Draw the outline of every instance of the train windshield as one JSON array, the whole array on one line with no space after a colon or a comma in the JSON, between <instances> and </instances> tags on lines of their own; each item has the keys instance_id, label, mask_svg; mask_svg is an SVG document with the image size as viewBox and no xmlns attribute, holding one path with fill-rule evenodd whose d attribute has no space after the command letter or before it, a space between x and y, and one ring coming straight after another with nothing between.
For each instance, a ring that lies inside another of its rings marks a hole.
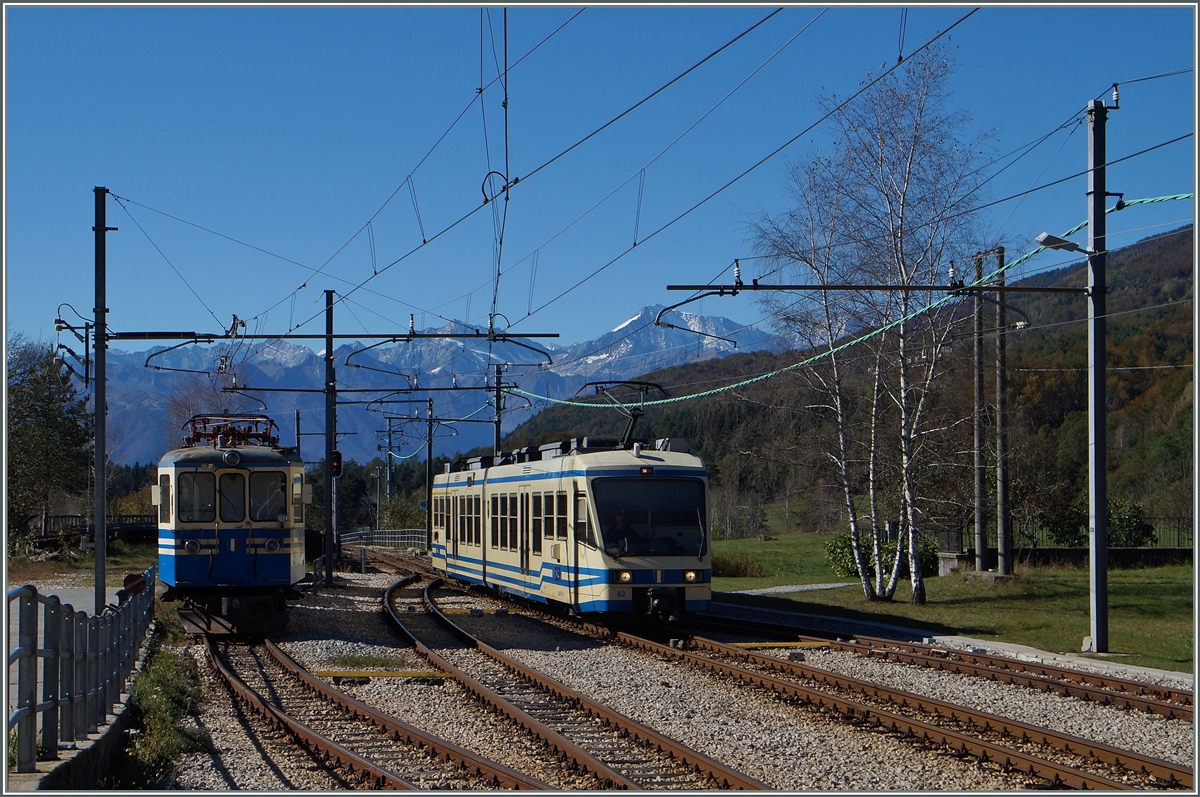
<instances>
[{"instance_id":1,"label":"train windshield","mask_svg":"<svg viewBox=\"0 0 1200 797\"><path fill-rule=\"evenodd\" d=\"M597 478L591 483L605 551L612 556L638 555L701 556L705 551L705 525L706 519L704 485L700 479L640 477L636 478Z\"/></svg>"}]
</instances>

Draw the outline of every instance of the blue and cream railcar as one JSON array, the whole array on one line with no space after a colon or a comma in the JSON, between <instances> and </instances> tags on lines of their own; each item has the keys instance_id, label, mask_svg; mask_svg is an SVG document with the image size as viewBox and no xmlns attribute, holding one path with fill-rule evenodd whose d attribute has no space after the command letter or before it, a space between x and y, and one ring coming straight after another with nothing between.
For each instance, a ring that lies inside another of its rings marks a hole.
<instances>
[{"instance_id":1,"label":"blue and cream railcar","mask_svg":"<svg viewBox=\"0 0 1200 797\"><path fill-rule=\"evenodd\" d=\"M263 416L202 416L192 417L185 447L168 452L160 461L154 498L159 514L158 556L160 580L168 587L163 599L184 601L180 612L189 630L213 632L267 632L282 629L286 623L286 599L300 596L292 587L305 576L303 506L310 499L301 459L295 448L279 447L273 421Z\"/></svg>"},{"instance_id":2,"label":"blue and cream railcar","mask_svg":"<svg viewBox=\"0 0 1200 797\"><path fill-rule=\"evenodd\" d=\"M538 602L561 605L579 613L635 613L675 619L684 611L705 610L711 602L711 567L707 507L707 476L703 461L688 452L685 440L660 439L653 448L636 444L624 449L616 439L589 437L518 450L495 464L488 456L461 462L435 477L432 493L432 556L434 565L455 579L484 585Z\"/></svg>"}]
</instances>

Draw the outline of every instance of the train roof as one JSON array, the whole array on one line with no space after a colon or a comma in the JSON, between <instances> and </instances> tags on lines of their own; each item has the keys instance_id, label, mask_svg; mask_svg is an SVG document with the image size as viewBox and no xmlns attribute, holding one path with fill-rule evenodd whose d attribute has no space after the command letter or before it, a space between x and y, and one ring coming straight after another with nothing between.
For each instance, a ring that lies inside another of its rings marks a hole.
<instances>
[{"instance_id":1,"label":"train roof","mask_svg":"<svg viewBox=\"0 0 1200 797\"><path fill-rule=\"evenodd\" d=\"M623 448L616 438L570 438L559 443L521 449L496 457L478 457L457 460L434 478L439 483L466 481L474 476L492 480L525 474L563 474L566 470L579 473L586 471L596 472L607 470L650 473L661 475L703 475L704 463L689 451L686 440L679 438L664 438L651 443L639 442Z\"/></svg>"},{"instance_id":2,"label":"train roof","mask_svg":"<svg viewBox=\"0 0 1200 797\"><path fill-rule=\"evenodd\" d=\"M302 464L302 459L295 447L277 447L252 445L220 448L205 446L176 449L166 453L160 460L159 467L214 465L218 467L251 466L263 467L268 466L284 467L290 465Z\"/></svg>"}]
</instances>

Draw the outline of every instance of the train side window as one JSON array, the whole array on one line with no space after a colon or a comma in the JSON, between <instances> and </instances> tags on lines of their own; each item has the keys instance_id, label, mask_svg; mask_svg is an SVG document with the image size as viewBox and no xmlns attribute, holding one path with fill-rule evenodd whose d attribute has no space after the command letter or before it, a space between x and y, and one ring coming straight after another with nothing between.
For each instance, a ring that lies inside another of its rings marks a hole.
<instances>
[{"instance_id":1,"label":"train side window","mask_svg":"<svg viewBox=\"0 0 1200 797\"><path fill-rule=\"evenodd\" d=\"M292 477L292 500L293 522L299 524L303 522L303 503L304 499L303 480L303 476L295 473Z\"/></svg>"},{"instance_id":2,"label":"train side window","mask_svg":"<svg viewBox=\"0 0 1200 797\"><path fill-rule=\"evenodd\" d=\"M466 510L468 498L464 497L459 497L458 501L459 507L459 515L458 519L459 531L459 539L461 543L465 543L469 542L468 514Z\"/></svg>"},{"instance_id":3,"label":"train side window","mask_svg":"<svg viewBox=\"0 0 1200 797\"><path fill-rule=\"evenodd\" d=\"M491 541L491 546L494 550L499 547L498 537L499 531L499 509L498 496L494 494L491 498L491 521L490 525Z\"/></svg>"},{"instance_id":4,"label":"train side window","mask_svg":"<svg viewBox=\"0 0 1200 797\"><path fill-rule=\"evenodd\" d=\"M245 479L243 473L222 473L219 478L219 485L220 521L225 522L241 522L245 517Z\"/></svg>"},{"instance_id":5,"label":"train side window","mask_svg":"<svg viewBox=\"0 0 1200 797\"><path fill-rule=\"evenodd\" d=\"M558 539L566 539L568 526L567 509L567 495L565 491L559 491L556 496L556 535Z\"/></svg>"},{"instance_id":6,"label":"train side window","mask_svg":"<svg viewBox=\"0 0 1200 797\"><path fill-rule=\"evenodd\" d=\"M518 538L518 498L517 494L510 494L509 499L509 509L510 549L517 550L519 545Z\"/></svg>"},{"instance_id":7,"label":"train side window","mask_svg":"<svg viewBox=\"0 0 1200 797\"><path fill-rule=\"evenodd\" d=\"M481 535L482 523L481 498L478 494L473 499L474 506L473 517L473 529L474 545L478 546L482 545Z\"/></svg>"},{"instance_id":8,"label":"train side window","mask_svg":"<svg viewBox=\"0 0 1200 797\"><path fill-rule=\"evenodd\" d=\"M587 493L577 492L575 496L575 533L578 540L594 548L597 546L593 525L588 522L588 512Z\"/></svg>"},{"instance_id":9,"label":"train side window","mask_svg":"<svg viewBox=\"0 0 1200 797\"><path fill-rule=\"evenodd\" d=\"M251 473L249 481L250 491L250 515L252 521L276 521L282 514L286 520L286 474L282 472L266 471Z\"/></svg>"},{"instance_id":10,"label":"train side window","mask_svg":"<svg viewBox=\"0 0 1200 797\"><path fill-rule=\"evenodd\" d=\"M500 495L500 549L505 550L509 547L508 541L509 531L508 508L509 498L507 494Z\"/></svg>"},{"instance_id":11,"label":"train side window","mask_svg":"<svg viewBox=\"0 0 1200 797\"><path fill-rule=\"evenodd\" d=\"M532 495L532 507L530 515L532 522L531 538L532 554L541 555L542 551L542 496L539 492Z\"/></svg>"},{"instance_id":12,"label":"train side window","mask_svg":"<svg viewBox=\"0 0 1200 797\"><path fill-rule=\"evenodd\" d=\"M545 539L554 539L555 529L554 495L551 491L543 494L543 513L544 519L543 532Z\"/></svg>"},{"instance_id":13,"label":"train side window","mask_svg":"<svg viewBox=\"0 0 1200 797\"><path fill-rule=\"evenodd\" d=\"M162 474L159 478L160 495L159 512L159 519L161 523L169 523L171 518L171 503L170 476L167 474Z\"/></svg>"},{"instance_id":14,"label":"train side window","mask_svg":"<svg viewBox=\"0 0 1200 797\"><path fill-rule=\"evenodd\" d=\"M215 475L211 473L193 472L178 473L178 486L177 519L181 522L210 522L215 520Z\"/></svg>"}]
</instances>

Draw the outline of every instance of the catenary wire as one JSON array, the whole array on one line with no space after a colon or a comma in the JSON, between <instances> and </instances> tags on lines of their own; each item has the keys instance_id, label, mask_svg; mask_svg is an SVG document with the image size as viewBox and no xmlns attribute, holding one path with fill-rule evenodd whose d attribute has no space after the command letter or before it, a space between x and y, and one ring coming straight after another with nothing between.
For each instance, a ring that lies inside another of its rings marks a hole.
<instances>
[{"instance_id":1,"label":"catenary wire","mask_svg":"<svg viewBox=\"0 0 1200 797\"><path fill-rule=\"evenodd\" d=\"M870 81L843 102L770 153L699 201L642 239L642 243L655 237L681 220L774 157L780 152L817 126L892 72L900 65L896 65L884 71L878 76ZM581 286L614 264L634 250L635 246L630 246L567 289L510 325L515 326L554 303ZM916 49L914 54L922 51L947 34L979 10L977 7L971 11Z\"/></svg>"}]
</instances>

